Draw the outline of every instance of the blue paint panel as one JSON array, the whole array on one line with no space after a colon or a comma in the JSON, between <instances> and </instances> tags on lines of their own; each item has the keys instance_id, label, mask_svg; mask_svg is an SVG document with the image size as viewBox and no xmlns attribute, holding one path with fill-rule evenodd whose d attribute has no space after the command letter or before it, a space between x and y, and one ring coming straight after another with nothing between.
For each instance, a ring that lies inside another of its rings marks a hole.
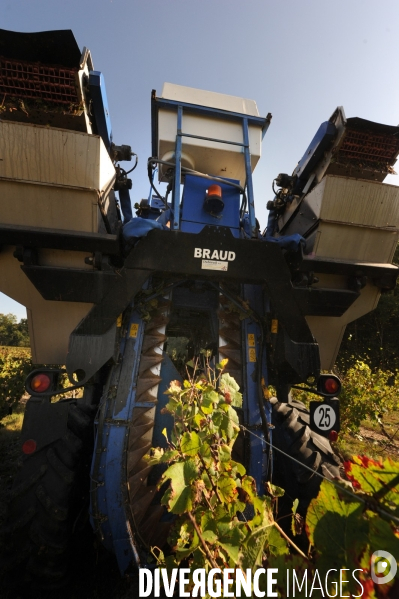
<instances>
[{"instance_id":1,"label":"blue paint panel","mask_svg":"<svg viewBox=\"0 0 399 599\"><path fill-rule=\"evenodd\" d=\"M164 201L154 196L152 196L150 204L152 208L160 210L163 210L165 207Z\"/></svg>"},{"instance_id":2,"label":"blue paint panel","mask_svg":"<svg viewBox=\"0 0 399 599\"><path fill-rule=\"evenodd\" d=\"M131 203L130 194L128 189L123 189L118 191L120 203L121 208L124 219L124 224L130 221L133 217L132 207Z\"/></svg>"},{"instance_id":3,"label":"blue paint panel","mask_svg":"<svg viewBox=\"0 0 399 599\"><path fill-rule=\"evenodd\" d=\"M110 150L110 146L112 142L112 129L104 78L101 72L95 71L91 71L89 75L89 84L90 92L93 104L94 114L98 132L102 139L108 151Z\"/></svg>"},{"instance_id":4,"label":"blue paint panel","mask_svg":"<svg viewBox=\"0 0 399 599\"><path fill-rule=\"evenodd\" d=\"M182 208L182 221L181 230L188 230L183 228L183 222L195 223L205 225L221 226L238 229L239 225L240 194L238 189L227 184L216 182L192 175L186 175L183 195ZM214 217L205 211L203 207L206 194L206 190L213 184L221 185L222 191L222 197L224 204L224 209L219 218ZM239 181L231 180L233 182L239 184Z\"/></svg>"},{"instance_id":5,"label":"blue paint panel","mask_svg":"<svg viewBox=\"0 0 399 599\"><path fill-rule=\"evenodd\" d=\"M297 175L301 179L307 179L318 162L319 162L330 145L336 134L336 128L334 124L327 121L321 124L305 153L299 162L292 175Z\"/></svg>"},{"instance_id":6,"label":"blue paint panel","mask_svg":"<svg viewBox=\"0 0 399 599\"><path fill-rule=\"evenodd\" d=\"M261 426L262 422L258 400L259 392L257 369L259 365L261 333L259 326L255 321L246 318L243 324L243 344L245 348L244 369L244 388L243 399L244 425L254 432L256 436L251 435L249 465L248 472L255 479L258 493L263 494L263 485L266 479L268 462L267 454L269 449L264 441L265 436ZM249 302L250 306L259 316L263 316L265 307L263 295L259 286L249 285L243 285L243 298ZM261 369L261 374L267 384L266 354L263 350ZM270 423L270 413L269 406L264 402L267 419ZM253 336L250 343L249 335Z\"/></svg>"},{"instance_id":7,"label":"blue paint panel","mask_svg":"<svg viewBox=\"0 0 399 599\"><path fill-rule=\"evenodd\" d=\"M107 549L115 553L121 574L123 574L132 560L137 560L126 513L127 506L126 465L126 456L125 451L128 428L126 423L130 421L135 404L136 382L145 325L137 313L133 313L126 328L126 336L121 341L120 350L123 355L128 345L134 343L135 352L132 357L130 387L127 393L125 405L118 411L110 412L113 404L113 394L108 392L106 401L102 408L102 412L106 419L101 437L97 432L91 472L93 482L97 482L97 486L92 489L91 500L95 499L92 493L96 493L98 512L94 515L94 507L91 503L91 523L95 531L100 531L103 536L103 543ZM139 324L137 337L132 339L129 335L131 324ZM97 472L93 471L98 451L101 455L100 463Z\"/></svg>"},{"instance_id":8,"label":"blue paint panel","mask_svg":"<svg viewBox=\"0 0 399 599\"><path fill-rule=\"evenodd\" d=\"M105 498L108 509L109 524L110 532L120 571L124 572L131 562L133 557L130 541L130 536L126 525L127 519L125 512L124 495L121 491L121 486L126 484L125 460L123 458L124 454L123 452L127 430L127 426L121 426L109 425L106 430L107 440L107 450L105 456L105 477L106 481L105 490L106 497Z\"/></svg>"}]
</instances>

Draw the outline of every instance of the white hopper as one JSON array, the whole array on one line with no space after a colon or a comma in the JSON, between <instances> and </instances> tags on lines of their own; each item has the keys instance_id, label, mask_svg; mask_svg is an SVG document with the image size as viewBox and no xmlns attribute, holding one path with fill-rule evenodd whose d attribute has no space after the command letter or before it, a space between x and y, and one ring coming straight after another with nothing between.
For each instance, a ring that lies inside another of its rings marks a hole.
<instances>
[{"instance_id":1,"label":"white hopper","mask_svg":"<svg viewBox=\"0 0 399 599\"><path fill-rule=\"evenodd\" d=\"M245 170L243 148L239 146L182 136L182 165L204 173L239 180L243 186L245 180ZM251 116L260 117L255 101L238 97L167 83L163 87L161 98L194 105L198 105ZM192 114L185 114L183 108L183 118L182 129L183 133L239 143L243 143L243 132L241 123L228 121L221 118L196 115ZM177 111L168 110L160 108L158 119L158 156L160 160L174 161L174 154L177 130ZM251 157L251 167L253 171L261 155L262 126L249 125L249 141ZM164 169L160 168L159 177L163 180Z\"/></svg>"},{"instance_id":2,"label":"white hopper","mask_svg":"<svg viewBox=\"0 0 399 599\"><path fill-rule=\"evenodd\" d=\"M115 175L115 169L100 137L79 132L14 122L0 122L0 223L4 225L15 225L90 232L104 231L99 205L99 200L111 220L114 216L111 190ZM33 359L34 363L64 363L70 333L91 308L91 304L84 303L45 301L22 271L18 261L13 255L14 247L4 247L0 253L0 290L27 307ZM93 268L83 262L88 253L45 249L39 251L39 264L49 266L60 266L80 268Z\"/></svg>"},{"instance_id":3,"label":"white hopper","mask_svg":"<svg viewBox=\"0 0 399 599\"><path fill-rule=\"evenodd\" d=\"M350 261L358 264L361 271L361 263L386 265L391 263L399 236L399 187L378 182L327 175L310 193L299 208L300 212L313 213L317 229L311 257ZM328 317L310 316L306 318L320 346L322 367L326 369L332 368L347 324L374 309L378 302L381 291L369 281L361 291L360 296L341 317ZM346 276L317 274L320 280L314 287L323 287L346 288L347 284Z\"/></svg>"}]
</instances>

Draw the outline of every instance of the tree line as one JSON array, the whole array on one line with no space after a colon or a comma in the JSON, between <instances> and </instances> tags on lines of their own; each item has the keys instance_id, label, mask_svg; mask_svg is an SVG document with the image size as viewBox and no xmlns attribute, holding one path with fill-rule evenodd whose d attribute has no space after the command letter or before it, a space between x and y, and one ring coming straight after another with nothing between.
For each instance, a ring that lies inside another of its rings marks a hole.
<instances>
[{"instance_id":1,"label":"tree line","mask_svg":"<svg viewBox=\"0 0 399 599\"><path fill-rule=\"evenodd\" d=\"M376 309L357 320L347 326L336 364L340 369L345 370L350 367L358 360L364 361L374 370L394 371L399 370L399 278L395 289L382 294ZM399 246L398 244L393 260L395 264L399 265Z\"/></svg>"},{"instance_id":2,"label":"tree line","mask_svg":"<svg viewBox=\"0 0 399 599\"><path fill-rule=\"evenodd\" d=\"M0 314L0 346L30 347L30 343L27 319L21 319L18 323L17 317L12 314Z\"/></svg>"}]
</instances>

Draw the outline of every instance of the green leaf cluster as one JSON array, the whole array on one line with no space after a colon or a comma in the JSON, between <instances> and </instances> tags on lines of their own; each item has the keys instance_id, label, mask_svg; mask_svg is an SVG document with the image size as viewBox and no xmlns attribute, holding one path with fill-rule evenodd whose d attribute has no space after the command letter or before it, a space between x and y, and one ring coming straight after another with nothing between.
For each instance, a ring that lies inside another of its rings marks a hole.
<instances>
[{"instance_id":1,"label":"green leaf cluster","mask_svg":"<svg viewBox=\"0 0 399 599\"><path fill-rule=\"evenodd\" d=\"M232 449L240 431L239 420L236 409L242 406L242 396L235 380L224 370L228 360L223 360L214 371L208 367L204 373L195 374L181 385L179 381L172 381L167 392L168 402L163 410L174 417L174 429L167 435L168 449L154 449L148 457L149 464L166 464L167 468L160 481L159 486L169 483L161 501L176 518L169 535L169 543L173 550L173 556L166 557L159 550L153 549L159 564L165 567L184 561L185 567L210 569L215 568L250 568L254 570L264 562L267 554L282 555L288 553L287 543L275 526L273 511L273 496L258 496L254 479L246 474L244 466L232 459ZM273 487L276 496L283 494L279 488Z\"/></svg>"},{"instance_id":2,"label":"green leaf cluster","mask_svg":"<svg viewBox=\"0 0 399 599\"><path fill-rule=\"evenodd\" d=\"M389 460L378 462L365 457L356 457L345 465L347 480L338 486L326 480L322 482L318 496L312 500L306 514L305 531L301 533L303 519L297 512L299 503L297 499L293 503L293 523L291 539L284 533L276 519L274 507L284 491L270 483L265 486L266 495L258 496L254 479L246 474L244 466L232 460L232 449L240 429L235 406L241 406L241 396L237 384L228 373L223 373L226 363L218 364L218 371L201 373L183 383L172 381L168 390L168 401L165 410L174 416L174 427L168 436L168 448L153 450L148 459L150 464L165 464L166 468L159 485L168 485L161 501L175 517L168 540L173 554L166 556L157 548L152 549L159 566L168 568L183 565L191 569L236 568L256 570L260 567L278 568L277 587L282 597L286 595L286 570L295 571L300 581L307 570L309 588L315 587L311 597L323 597L326 590L333 597L339 583L339 573L357 570L357 575L369 599L385 596L392 590L395 580L385 585L375 585L371 577L371 555L381 547L395 556L399 555L398 525L394 518L399 518L399 464ZM348 574L343 592L355 597L361 590L357 580ZM297 534L301 535L301 547L306 547L306 533L309 549L300 550L294 541ZM295 596L304 598L308 596L303 588ZM368 378L367 367L358 367ZM323 583L323 591L317 590L319 581Z\"/></svg>"},{"instance_id":3,"label":"green leaf cluster","mask_svg":"<svg viewBox=\"0 0 399 599\"><path fill-rule=\"evenodd\" d=\"M281 597L294 596L303 599L310 596L318 599L327 596L361 596L368 599L379 599L383 597L396 597L399 580L399 570L394 580L383 585L373 583L371 575L371 555L380 548L389 552L398 559L399 553L399 538L397 521L391 519L399 514L399 464L389 459L378 462L363 456L355 456L352 461L344 464L347 477L350 482L337 486L326 480L322 482L318 496L311 501L307 512L305 529L310 544L307 554L307 559L303 556L291 553L287 555L269 555L268 566L278 569L277 580L277 589ZM300 591L298 585L293 595L293 571L300 584L307 576L307 589L304 585ZM342 591L342 595L336 590L340 588L340 570L344 571ZM287 595L287 570L291 582L289 595ZM364 591L351 574L355 570ZM322 590L314 590L310 595L312 584L317 589L321 581Z\"/></svg>"},{"instance_id":4,"label":"green leaf cluster","mask_svg":"<svg viewBox=\"0 0 399 599\"><path fill-rule=\"evenodd\" d=\"M9 414L14 404L20 400L25 391L24 386L25 380L27 376L32 369L32 364L30 350L26 348L6 347L0 347L0 418Z\"/></svg>"},{"instance_id":5,"label":"green leaf cluster","mask_svg":"<svg viewBox=\"0 0 399 599\"><path fill-rule=\"evenodd\" d=\"M362 421L366 420L382 424L383 417L390 412L399 409L399 397L397 391L399 384L399 372L394 373L389 371L374 370L365 362L358 360L345 372L340 374L342 385L342 390L339 397L340 401L340 414L341 428L345 431L358 431ZM294 388L292 392L295 398L308 405L308 401L316 399L314 395Z\"/></svg>"},{"instance_id":6,"label":"green leaf cluster","mask_svg":"<svg viewBox=\"0 0 399 599\"><path fill-rule=\"evenodd\" d=\"M346 473L360 497L368 502L363 503L326 481L322 482L318 497L311 502L306 515L306 529L310 542L313 546L313 560L322 578L330 568L347 568L351 570L361 568L363 572L358 572L358 577L364 587L368 589L371 597L375 597L374 592L379 587L379 592L385 593L395 584L394 580L384 585L376 585L375 589L370 574L371 555L381 548L397 557L399 556L399 539L397 525L391 516L398 517L399 511L399 464L389 459L379 462L363 457L358 456L353 458L353 462L345 462ZM351 577L346 588L346 593L359 594L359 586Z\"/></svg>"},{"instance_id":7,"label":"green leaf cluster","mask_svg":"<svg viewBox=\"0 0 399 599\"><path fill-rule=\"evenodd\" d=\"M378 370L373 372L368 364L358 360L345 374L342 378L342 391L340 395L340 415L342 428L354 431L358 430L362 421L366 419L377 422L383 418L384 414L399 407L399 398L397 392L397 388L399 384L399 375Z\"/></svg>"}]
</instances>

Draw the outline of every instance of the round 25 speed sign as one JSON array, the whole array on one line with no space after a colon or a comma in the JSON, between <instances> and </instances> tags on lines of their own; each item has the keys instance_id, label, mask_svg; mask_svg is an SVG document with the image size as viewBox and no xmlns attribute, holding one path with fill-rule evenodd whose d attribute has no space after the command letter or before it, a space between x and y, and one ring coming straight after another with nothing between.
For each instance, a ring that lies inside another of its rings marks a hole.
<instances>
[{"instance_id":1,"label":"round 25 speed sign","mask_svg":"<svg viewBox=\"0 0 399 599\"><path fill-rule=\"evenodd\" d=\"M339 400L334 398L322 402L316 401L310 402L310 428L322 435L327 436L332 429L338 433L340 428L339 423Z\"/></svg>"}]
</instances>

